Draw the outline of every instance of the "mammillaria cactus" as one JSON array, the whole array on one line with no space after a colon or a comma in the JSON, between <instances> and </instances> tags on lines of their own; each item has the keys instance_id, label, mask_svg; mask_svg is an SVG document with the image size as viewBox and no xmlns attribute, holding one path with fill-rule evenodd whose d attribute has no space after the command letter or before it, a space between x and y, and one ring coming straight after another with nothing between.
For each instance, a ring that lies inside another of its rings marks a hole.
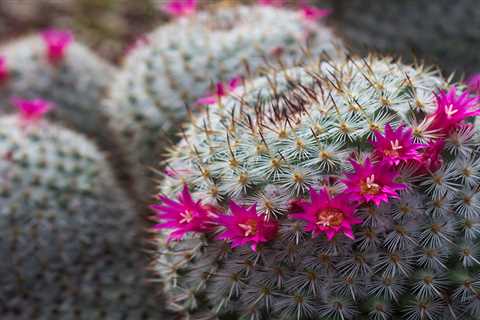
<instances>
[{"instance_id":1,"label":"mammillaria cactus","mask_svg":"<svg viewBox=\"0 0 480 320\"><path fill-rule=\"evenodd\" d=\"M0 101L2 113L6 111L12 97L19 96L31 99L42 97L55 103L58 107L50 116L86 134L98 136L104 126L105 116L100 104L107 87L113 76L114 68L99 58L87 48L75 41L71 33L52 29L40 34L26 37L4 45L0 47Z\"/></svg>"},{"instance_id":2,"label":"mammillaria cactus","mask_svg":"<svg viewBox=\"0 0 480 320\"><path fill-rule=\"evenodd\" d=\"M152 206L160 223L155 227L157 251L154 268L162 280L172 308L190 319L369 319L373 320L404 319L411 320L480 319L479 202L480 170L478 136L471 124L472 118L480 114L479 99L450 84L435 71L421 66L409 66L385 58L371 57L310 65L273 72L253 81L248 81L219 104L212 105L188 124L183 138L165 162L168 166L160 186L159 204Z\"/></svg>"},{"instance_id":3,"label":"mammillaria cactus","mask_svg":"<svg viewBox=\"0 0 480 320\"><path fill-rule=\"evenodd\" d=\"M129 200L116 184L107 162L94 145L80 135L40 119L47 106L45 101L33 103L22 101L19 105L22 109L20 116L13 115L0 117L0 258L0 313L2 319L153 319L161 319L161 309L155 300L155 292L151 292L144 282L144 260L138 249L140 242L137 238L139 224Z\"/></svg>"},{"instance_id":4,"label":"mammillaria cactus","mask_svg":"<svg viewBox=\"0 0 480 320\"><path fill-rule=\"evenodd\" d=\"M411 59L416 56L442 66L448 72L470 72L480 69L480 58L477 53L480 48L480 8L475 0L461 0L457 1L441 0L436 1L422 0L387 1L365 0L336 0L331 2L335 9L335 19L338 23L338 31L346 36L346 41L358 50L378 50L384 53L402 54L406 58Z\"/></svg>"},{"instance_id":5,"label":"mammillaria cactus","mask_svg":"<svg viewBox=\"0 0 480 320\"><path fill-rule=\"evenodd\" d=\"M272 65L280 58L284 64L293 64L306 55L303 49L309 47L311 54L317 56L320 52L334 57L337 53L336 41L331 31L326 27L304 18L300 12L288 9L269 6L248 6L220 7L215 10L192 13L191 4L186 7L174 8L181 16L171 23L161 27L148 36L146 43L130 53L110 92L110 97L107 102L111 121L111 129L118 133L121 143L126 149L125 153L131 159L133 175L141 180L146 174L146 167L156 165L160 151L164 150L168 145L167 139L158 139L161 132L168 134L173 130L178 132L180 122L187 117L187 106L194 111L201 109L202 97L217 100L240 84L242 77L248 77L248 73L254 74L268 60ZM214 95L208 94L213 83L217 83ZM145 190L144 186L139 186L139 190Z\"/></svg>"}]
</instances>

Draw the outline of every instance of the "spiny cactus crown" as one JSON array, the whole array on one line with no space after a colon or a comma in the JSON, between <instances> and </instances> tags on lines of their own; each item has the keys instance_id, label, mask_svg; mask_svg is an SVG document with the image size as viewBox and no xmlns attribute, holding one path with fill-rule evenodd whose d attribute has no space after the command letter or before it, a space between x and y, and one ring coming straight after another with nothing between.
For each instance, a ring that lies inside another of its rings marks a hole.
<instances>
[{"instance_id":1,"label":"spiny cactus crown","mask_svg":"<svg viewBox=\"0 0 480 320\"><path fill-rule=\"evenodd\" d=\"M158 248L154 265L165 286L172 308L194 319L220 318L263 319L431 319L478 319L480 315L479 204L480 168L478 136L468 122L478 113L478 98L461 92L461 88L452 86L435 71L419 66L408 66L384 58L370 57L366 59L323 63L279 71L246 84L219 103L208 106L203 114L187 126L184 137L168 158L159 204L153 206L158 218L156 243Z\"/></svg>"},{"instance_id":2,"label":"spiny cactus crown","mask_svg":"<svg viewBox=\"0 0 480 320\"><path fill-rule=\"evenodd\" d=\"M148 291L141 270L145 267L141 252L135 250L140 244L137 238L137 222L134 208L124 193L119 189L107 161L94 145L82 136L63 128L49 123L25 111L20 116L5 116L0 119L0 258L0 295L2 319L114 319L159 319L162 311L156 304L153 293ZM42 109L43 104L38 102L38 108L26 107L29 111Z\"/></svg>"},{"instance_id":3,"label":"spiny cactus crown","mask_svg":"<svg viewBox=\"0 0 480 320\"><path fill-rule=\"evenodd\" d=\"M292 65L301 60L308 50L315 55L322 53L332 56L338 55L337 42L330 29L314 22L303 19L299 12L280 8L257 6L235 6L200 12L179 18L148 35L148 43L132 51L126 60L123 68L111 89L110 96L107 100L111 128L119 137L121 144L127 148L127 155L132 159L132 168L140 164L142 168L131 174L140 179L145 174L143 168L157 164L159 154L169 144L163 139L156 139L161 132L168 133L176 129L175 124L187 117L186 106L196 112L202 103L216 101L235 88L241 78L256 74L267 60L274 64L277 59L281 59L283 64ZM216 90L210 87L216 82Z\"/></svg>"},{"instance_id":4,"label":"spiny cactus crown","mask_svg":"<svg viewBox=\"0 0 480 320\"><path fill-rule=\"evenodd\" d=\"M18 96L31 99L44 98L53 102L59 107L48 116L66 124L83 133L96 135L103 126L105 115L99 106L111 78L114 72L114 68L99 58L81 43L74 41L72 33L52 29L39 34L26 37L0 46L0 113L5 113L11 103L11 98Z\"/></svg>"}]
</instances>

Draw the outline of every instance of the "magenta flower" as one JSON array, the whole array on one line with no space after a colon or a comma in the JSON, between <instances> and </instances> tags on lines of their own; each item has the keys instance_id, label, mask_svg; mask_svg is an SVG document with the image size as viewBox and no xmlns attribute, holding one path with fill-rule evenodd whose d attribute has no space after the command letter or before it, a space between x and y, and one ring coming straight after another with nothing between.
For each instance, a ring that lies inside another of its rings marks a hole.
<instances>
[{"instance_id":1,"label":"magenta flower","mask_svg":"<svg viewBox=\"0 0 480 320\"><path fill-rule=\"evenodd\" d=\"M426 170L433 172L439 169L443 164L443 160L441 154L443 150L445 144L445 140L436 140L426 144L421 154L421 158L419 162L421 163L421 167L419 168L421 172Z\"/></svg>"},{"instance_id":2,"label":"magenta flower","mask_svg":"<svg viewBox=\"0 0 480 320\"><path fill-rule=\"evenodd\" d=\"M221 240L227 240L231 241L232 248L249 244L252 250L256 251L259 244L267 242L273 239L276 235L278 228L278 222L272 219L267 221L264 216L262 216L257 213L256 206L254 205L247 209L242 207L232 201L228 204L232 215L219 215L217 222L220 225L226 228L217 238Z\"/></svg>"},{"instance_id":3,"label":"magenta flower","mask_svg":"<svg viewBox=\"0 0 480 320\"><path fill-rule=\"evenodd\" d=\"M67 49L74 39L72 32L53 29L49 29L41 33L42 37L47 49L47 55L49 60L52 64L56 64L64 58Z\"/></svg>"},{"instance_id":4,"label":"magenta flower","mask_svg":"<svg viewBox=\"0 0 480 320\"><path fill-rule=\"evenodd\" d=\"M196 105L208 105L216 103L221 97L225 97L226 96L231 92L235 90L241 83L243 78L239 76L237 76L229 81L226 85L220 82L216 84L216 89L214 94L213 95L209 95L199 99L196 101Z\"/></svg>"},{"instance_id":5,"label":"magenta flower","mask_svg":"<svg viewBox=\"0 0 480 320\"><path fill-rule=\"evenodd\" d=\"M16 98L12 98L12 104L17 107L20 113L21 120L25 123L29 123L37 121L43 118L44 115L51 110L55 106L51 102L41 99L35 99L31 100L18 98L14 97Z\"/></svg>"},{"instance_id":6,"label":"magenta flower","mask_svg":"<svg viewBox=\"0 0 480 320\"><path fill-rule=\"evenodd\" d=\"M313 6L303 5L301 8L301 12L303 17L305 20L314 22L324 17L326 17L330 15L333 11L332 9L328 9L318 8Z\"/></svg>"},{"instance_id":7,"label":"magenta flower","mask_svg":"<svg viewBox=\"0 0 480 320\"><path fill-rule=\"evenodd\" d=\"M162 10L168 14L177 17L190 15L196 12L197 8L197 0L169 0L162 8Z\"/></svg>"},{"instance_id":8,"label":"magenta flower","mask_svg":"<svg viewBox=\"0 0 480 320\"><path fill-rule=\"evenodd\" d=\"M7 61L5 57L4 56L0 56L0 84L8 78L9 74L8 66L7 65Z\"/></svg>"},{"instance_id":9,"label":"magenta flower","mask_svg":"<svg viewBox=\"0 0 480 320\"><path fill-rule=\"evenodd\" d=\"M394 198L398 198L397 190L402 190L406 188L405 184L396 183L394 180L398 175L387 162L381 162L374 165L371 162L367 157L363 165L352 160L351 162L354 168L355 172L347 175L347 179L341 180L346 184L347 188L345 192L349 194L352 200L363 202L372 202L377 206L382 202L388 202L389 197Z\"/></svg>"},{"instance_id":10,"label":"magenta flower","mask_svg":"<svg viewBox=\"0 0 480 320\"><path fill-rule=\"evenodd\" d=\"M260 5L264 6L281 7L284 5L284 0L259 0L256 2Z\"/></svg>"},{"instance_id":11,"label":"magenta flower","mask_svg":"<svg viewBox=\"0 0 480 320\"><path fill-rule=\"evenodd\" d=\"M439 131L444 134L448 134L453 129L463 122L466 118L480 114L480 110L478 109L479 103L479 97L471 97L467 91L458 96L456 92L456 87L452 86L448 92L442 90L436 95L437 105L437 109L431 116L433 120L430 129Z\"/></svg>"},{"instance_id":12,"label":"magenta flower","mask_svg":"<svg viewBox=\"0 0 480 320\"><path fill-rule=\"evenodd\" d=\"M189 169L175 169L167 168L164 170L164 174L169 177L175 178L176 177L181 177L192 173L193 172Z\"/></svg>"},{"instance_id":13,"label":"magenta flower","mask_svg":"<svg viewBox=\"0 0 480 320\"><path fill-rule=\"evenodd\" d=\"M318 194L314 189L310 189L310 202L303 201L297 204L302 208L301 213L291 214L290 217L306 221L305 231L313 233L313 237L319 236L322 232L325 233L328 240L332 240L337 233L342 233L350 239L354 239L352 228L353 225L362 223L355 215L356 206L352 205L346 194L341 194L332 198L328 192L327 188L323 188Z\"/></svg>"},{"instance_id":14,"label":"magenta flower","mask_svg":"<svg viewBox=\"0 0 480 320\"><path fill-rule=\"evenodd\" d=\"M385 127L385 131L383 136L378 130L374 132L376 140L371 142L374 148L374 153L380 160L385 161L391 165L398 165L400 162L412 160L416 161L420 160L420 155L417 150L423 146L422 144L413 143L412 131L411 127L407 129L403 126L398 127L394 132L389 123Z\"/></svg>"},{"instance_id":15,"label":"magenta flower","mask_svg":"<svg viewBox=\"0 0 480 320\"><path fill-rule=\"evenodd\" d=\"M212 222L216 215L212 213L208 207L201 204L201 200L194 202L187 186L185 185L181 194L178 195L178 201L172 200L165 196L159 196L159 200L163 203L150 206L156 213L156 217L158 218L160 223L153 227L158 230L165 229L171 229L174 231L169 234L168 240L179 240L186 234L190 232L198 233L202 233L210 231L213 225Z\"/></svg>"},{"instance_id":16,"label":"magenta flower","mask_svg":"<svg viewBox=\"0 0 480 320\"><path fill-rule=\"evenodd\" d=\"M127 55L129 54L136 49L139 48L147 46L150 44L150 40L148 36L146 35L140 35L130 44L129 44L125 50L124 54Z\"/></svg>"},{"instance_id":17,"label":"magenta flower","mask_svg":"<svg viewBox=\"0 0 480 320\"><path fill-rule=\"evenodd\" d=\"M480 73L477 73L468 78L466 82L469 91L474 94L480 95Z\"/></svg>"}]
</instances>

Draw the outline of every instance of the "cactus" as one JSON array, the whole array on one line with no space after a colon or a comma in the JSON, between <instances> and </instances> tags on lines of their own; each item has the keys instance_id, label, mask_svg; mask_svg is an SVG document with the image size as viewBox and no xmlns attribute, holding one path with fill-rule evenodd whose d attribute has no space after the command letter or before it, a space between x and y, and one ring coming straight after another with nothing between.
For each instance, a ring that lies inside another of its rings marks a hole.
<instances>
[{"instance_id":1,"label":"cactus","mask_svg":"<svg viewBox=\"0 0 480 320\"><path fill-rule=\"evenodd\" d=\"M246 63L251 74L257 72L267 59L273 64L279 58L286 64L293 64L302 59L304 55L302 48L306 48L308 43L312 54L323 52L331 56L336 55L335 38L329 29L314 22L303 19L300 13L296 11L263 6L239 6L201 12L179 18L148 35L142 46L132 51L127 58L121 71L111 89L107 109L110 114L111 129L116 132L122 145L126 148L125 153L131 161L132 174L139 182L137 189L145 192L146 186L142 182L147 174L144 168L156 165L159 155L168 145L168 134L178 129L179 123L187 117L187 105L194 111L199 110L201 102L218 99L241 82L240 78L249 76L244 72ZM216 82L216 94L201 100L211 88L212 82ZM165 138L157 139L162 132Z\"/></svg>"},{"instance_id":2,"label":"cactus","mask_svg":"<svg viewBox=\"0 0 480 320\"><path fill-rule=\"evenodd\" d=\"M6 112L11 99L16 96L33 99L42 97L55 103L58 107L54 112L50 113L51 118L58 120L80 132L96 137L101 135L103 139L108 139L108 134L103 131L106 113L99 106L108 85L114 73L114 68L99 58L87 48L74 40L72 33L55 30L47 30L41 34L29 36L4 45L0 49L0 71L0 94L0 101L2 113Z\"/></svg>"},{"instance_id":3,"label":"cactus","mask_svg":"<svg viewBox=\"0 0 480 320\"><path fill-rule=\"evenodd\" d=\"M410 60L415 56L439 65L445 70L449 72L469 73L480 68L480 57L475 53L479 50L480 38L479 25L480 17L480 8L475 0L463 0L457 1L441 0L432 2L428 0L381 1L369 0L342 0L331 2L335 7L335 18L337 22L339 32L345 36L347 42L354 48L361 51L376 50L385 53L401 54Z\"/></svg>"},{"instance_id":4,"label":"cactus","mask_svg":"<svg viewBox=\"0 0 480 320\"><path fill-rule=\"evenodd\" d=\"M20 116L12 115L0 117L0 258L0 313L3 319L113 319L161 319L162 308L155 300L155 294L144 282L146 261L137 246L141 245L138 232L140 224L129 200L117 185L107 162L95 146L82 136L34 116L44 113L45 108L29 108Z\"/></svg>"},{"instance_id":5,"label":"cactus","mask_svg":"<svg viewBox=\"0 0 480 320\"><path fill-rule=\"evenodd\" d=\"M159 223L154 229L157 252L153 265L163 284L171 308L189 319L318 319L327 320L352 319L391 320L480 319L479 194L480 180L479 137L471 125L472 118L480 114L479 98L462 91L462 85L452 86L437 70L418 65L406 65L388 58L370 56L364 59L349 59L274 71L244 85L220 103L212 105L187 125L184 136L165 161L164 179L159 186L159 203L152 206Z\"/></svg>"}]
</instances>

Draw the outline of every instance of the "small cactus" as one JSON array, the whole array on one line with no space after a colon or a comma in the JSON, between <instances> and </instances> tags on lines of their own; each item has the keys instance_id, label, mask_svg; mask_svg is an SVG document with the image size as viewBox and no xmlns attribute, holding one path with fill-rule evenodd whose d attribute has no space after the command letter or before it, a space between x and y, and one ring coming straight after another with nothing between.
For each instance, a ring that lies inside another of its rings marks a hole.
<instances>
[{"instance_id":1,"label":"small cactus","mask_svg":"<svg viewBox=\"0 0 480 320\"><path fill-rule=\"evenodd\" d=\"M17 96L32 99L36 99L42 97L55 103L58 107L49 116L78 131L96 137L101 134L103 139L108 139L107 133L101 131L104 126L106 113L99 106L114 73L114 68L99 58L87 48L73 39L72 33L51 29L36 35L28 36L0 46L0 97L1 113L7 112L12 98Z\"/></svg>"},{"instance_id":2,"label":"small cactus","mask_svg":"<svg viewBox=\"0 0 480 320\"><path fill-rule=\"evenodd\" d=\"M220 103L212 104L188 124L183 138L167 158L158 204L153 205L159 224L155 227L157 252L153 265L163 283L171 308L189 319L311 319L334 320L364 319L375 320L404 319L409 320L480 319L480 258L479 254L480 218L479 192L480 182L479 136L471 125L472 118L480 114L480 99L449 83L435 70L418 65L410 66L385 58L371 56L364 59L349 59L274 71L256 80L248 81Z\"/></svg>"},{"instance_id":3,"label":"small cactus","mask_svg":"<svg viewBox=\"0 0 480 320\"><path fill-rule=\"evenodd\" d=\"M205 101L217 101L240 84L243 78L257 72L267 59L273 65L280 57L284 64L292 65L301 60L306 55L302 49L309 47L312 54L324 53L331 56L337 55L336 39L328 28L306 19L297 11L265 6L245 6L217 8L217 10L192 13L190 7L186 9L189 14L183 17L183 8L177 5L180 17L173 22L161 27L146 37L146 41L128 55L121 71L111 89L107 103L111 121L111 130L115 131L131 162L132 174L139 182L137 190L145 192L145 183L146 168L156 165L159 155L168 145L168 137L158 139L159 135L168 136L172 131L178 132L179 123L187 117L187 107L196 112ZM212 83L216 84L212 91Z\"/></svg>"},{"instance_id":4,"label":"small cactus","mask_svg":"<svg viewBox=\"0 0 480 320\"><path fill-rule=\"evenodd\" d=\"M82 136L41 119L48 104L44 101L20 103L23 113L0 117L0 258L0 317L7 320L20 319L162 319L161 310L154 298L155 294L144 283L144 260L138 249L140 243L137 233L141 227L129 200L116 184L108 164L96 147Z\"/></svg>"}]
</instances>

